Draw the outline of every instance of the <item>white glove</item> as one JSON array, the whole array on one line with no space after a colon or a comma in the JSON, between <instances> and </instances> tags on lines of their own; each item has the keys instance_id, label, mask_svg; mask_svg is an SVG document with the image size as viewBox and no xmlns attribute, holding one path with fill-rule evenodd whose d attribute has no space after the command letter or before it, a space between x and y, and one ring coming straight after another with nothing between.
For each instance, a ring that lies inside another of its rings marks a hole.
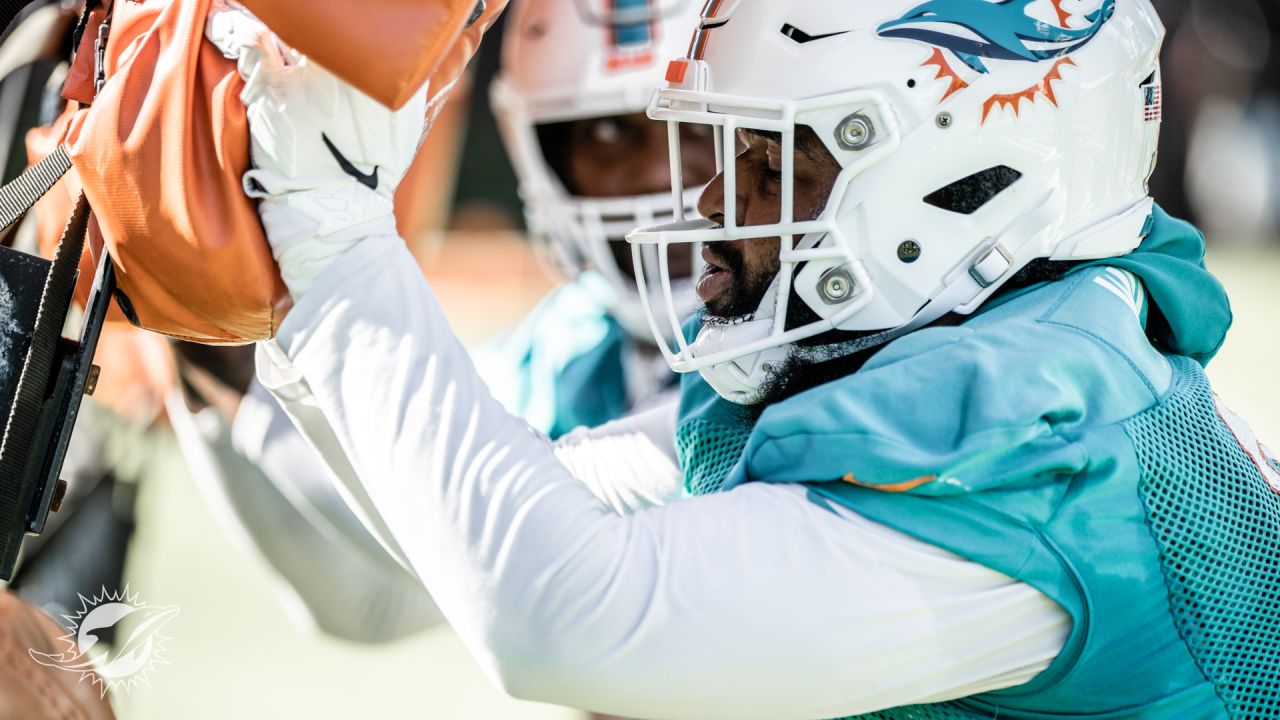
<instances>
[{"instance_id":1,"label":"white glove","mask_svg":"<svg viewBox=\"0 0 1280 720\"><path fill-rule=\"evenodd\" d=\"M226 56L235 60L246 85L241 96L247 109L254 168L244 175L245 192L260 200L259 212L276 260L292 296L297 300L334 259L365 237L396 233L392 199L396 187L407 171L424 134L427 111L426 85L401 110L391 111L285 45L252 14L227 0L215 0L206 27L206 36Z\"/></svg>"}]
</instances>

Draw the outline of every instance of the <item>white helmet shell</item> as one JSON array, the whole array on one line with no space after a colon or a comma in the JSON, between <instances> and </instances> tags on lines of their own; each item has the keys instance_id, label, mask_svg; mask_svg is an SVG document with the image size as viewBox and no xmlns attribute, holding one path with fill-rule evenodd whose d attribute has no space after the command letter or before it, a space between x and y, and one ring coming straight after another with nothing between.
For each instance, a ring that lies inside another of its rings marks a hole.
<instances>
[{"instance_id":1,"label":"white helmet shell","mask_svg":"<svg viewBox=\"0 0 1280 720\"><path fill-rule=\"evenodd\" d=\"M737 129L779 132L782 146L781 223L737 227L735 172L723 172L726 228L688 222L678 206L677 221L629 234L638 261L656 256L659 269L637 268L643 296L647 276L665 277L660 249L675 244L781 236L781 271L749 323L704 325L701 332L726 337L688 342L679 334L663 350L678 372L701 371L714 387L739 386L725 398L742 403L756 402L769 373L743 367L744 359L769 356L776 368L775 347L802 354L796 343L830 330L856 331L869 336L842 349L846 353L906 333L951 312L971 313L1021 268L1036 258L1072 260L1122 255L1138 246L1153 206L1145 185L1155 163L1160 117L1159 51L1164 29L1148 0L884 0L870 4L832 0L710 0L686 58L671 62L668 86L655 96L649 116L670 122L710 124L717 133L721 169L735 167ZM799 221L792 219L793 153L797 125L810 127L842 168L819 218ZM819 319L795 328L786 325L788 303L800 299ZM669 308L647 307L655 335L668 336ZM767 319L773 328L762 338L757 327ZM760 384L742 387L742 377L760 378Z\"/></svg>"}]
</instances>

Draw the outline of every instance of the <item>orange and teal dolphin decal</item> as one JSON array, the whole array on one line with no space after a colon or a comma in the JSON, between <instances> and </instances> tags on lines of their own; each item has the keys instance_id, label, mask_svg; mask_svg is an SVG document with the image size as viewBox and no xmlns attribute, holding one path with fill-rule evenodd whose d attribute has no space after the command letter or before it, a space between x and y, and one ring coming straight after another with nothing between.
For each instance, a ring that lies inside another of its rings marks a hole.
<instances>
[{"instance_id":1,"label":"orange and teal dolphin decal","mask_svg":"<svg viewBox=\"0 0 1280 720\"><path fill-rule=\"evenodd\" d=\"M1116 12L1115 0L1105 0L1099 8L1086 16L1089 26L1078 29L1062 27L1029 16L1026 9L1037 0L1005 0L998 2L983 0L930 0L911 9L901 17L884 23L876 30L880 36L914 40L950 51L976 72L989 73L984 60L1004 60L1038 62L1065 57L1087 45ZM1062 18L1060 5L1054 5Z\"/></svg>"}]
</instances>

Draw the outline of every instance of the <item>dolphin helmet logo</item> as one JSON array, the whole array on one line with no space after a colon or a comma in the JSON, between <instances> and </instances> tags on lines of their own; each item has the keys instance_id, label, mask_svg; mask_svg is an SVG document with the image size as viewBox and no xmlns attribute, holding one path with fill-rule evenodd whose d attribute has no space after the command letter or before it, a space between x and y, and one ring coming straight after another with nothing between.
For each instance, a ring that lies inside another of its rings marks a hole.
<instances>
[{"instance_id":1,"label":"dolphin helmet logo","mask_svg":"<svg viewBox=\"0 0 1280 720\"><path fill-rule=\"evenodd\" d=\"M987 65L990 60L1038 63L1053 60L1057 61L1039 84L1012 94L993 96L984 109L983 121L995 105L1013 105L1016 114L1019 101L1043 94L1056 106L1052 83L1061 79L1061 67L1073 63L1069 56L1090 43L1116 12L1116 0L1104 0L1098 9L1086 15L1087 26L1075 30L1065 26L1070 14L1062 9L1062 0L1051 0L1062 25L1055 25L1028 15L1028 8L1038 0L929 0L910 10L899 18L883 23L876 32L882 37L907 39L933 46L935 53L924 65L938 65L940 78L950 78L952 86L943 99L968 86L946 60L943 51L948 51L975 72L986 75L991 72Z\"/></svg>"},{"instance_id":2,"label":"dolphin helmet logo","mask_svg":"<svg viewBox=\"0 0 1280 720\"><path fill-rule=\"evenodd\" d=\"M1099 9L1085 17L1090 26L1076 30L1055 26L1028 16L1026 8L1038 0L1005 0L998 2L983 0L930 0L907 12L903 17L882 24L878 30L881 36L911 39L949 50L978 73L989 73L983 58L992 59L1037 62L1064 57L1088 44L1115 13L1115 0L1105 0Z\"/></svg>"}]
</instances>

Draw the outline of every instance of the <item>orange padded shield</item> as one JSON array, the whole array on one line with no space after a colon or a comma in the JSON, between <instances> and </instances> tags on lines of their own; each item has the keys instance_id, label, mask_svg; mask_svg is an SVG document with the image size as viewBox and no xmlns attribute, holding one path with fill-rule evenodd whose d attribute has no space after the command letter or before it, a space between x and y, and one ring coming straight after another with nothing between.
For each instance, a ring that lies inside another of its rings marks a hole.
<instances>
[{"instance_id":1,"label":"orange padded shield","mask_svg":"<svg viewBox=\"0 0 1280 720\"><path fill-rule=\"evenodd\" d=\"M213 0L131 0L115 3L105 55L106 82L100 93L93 94L93 42L106 13L94 11L64 91L66 98L93 104L74 113L60 137L68 147L76 174L93 209L97 227L89 247L97 253L105 245L116 266L120 303L130 320L141 327L183 339L216 344L244 343L271 337L290 304L252 202L243 193L240 179L249 166L249 139L245 110L239 96L244 86L234 64L204 39L205 21ZM285 39L314 54L327 68L391 104L403 104L421 77L430 78L433 118L506 0L488 1L484 15L467 27L475 6L450 0L351 0L305 4L275 1L259 11L274 30L299 11L310 18L305 26L291 26ZM412 64L399 55L401 51L416 53ZM377 52L364 47L375 36Z\"/></svg>"},{"instance_id":2,"label":"orange padded shield","mask_svg":"<svg viewBox=\"0 0 1280 720\"><path fill-rule=\"evenodd\" d=\"M106 83L88 108L73 117L65 141L107 248L115 263L124 313L138 326L189 340L214 343L233 343L269 338L280 321L289 301L252 202L242 193L241 178L249 168L249 138L245 109L238 97L244 86L234 64L204 39L205 21L212 0L148 0L115 3L106 52ZM76 64L93 61L82 46ZM91 26L84 37L98 34Z\"/></svg>"},{"instance_id":3,"label":"orange padded shield","mask_svg":"<svg viewBox=\"0 0 1280 720\"><path fill-rule=\"evenodd\" d=\"M279 35L281 39L379 102L394 109L400 108L451 55L466 25L480 6L480 0L372 0L364 2L307 2L300 0L241 0L243 4ZM485 3L485 14L492 18L504 3L490 1ZM481 19L479 31L487 24Z\"/></svg>"}]
</instances>

